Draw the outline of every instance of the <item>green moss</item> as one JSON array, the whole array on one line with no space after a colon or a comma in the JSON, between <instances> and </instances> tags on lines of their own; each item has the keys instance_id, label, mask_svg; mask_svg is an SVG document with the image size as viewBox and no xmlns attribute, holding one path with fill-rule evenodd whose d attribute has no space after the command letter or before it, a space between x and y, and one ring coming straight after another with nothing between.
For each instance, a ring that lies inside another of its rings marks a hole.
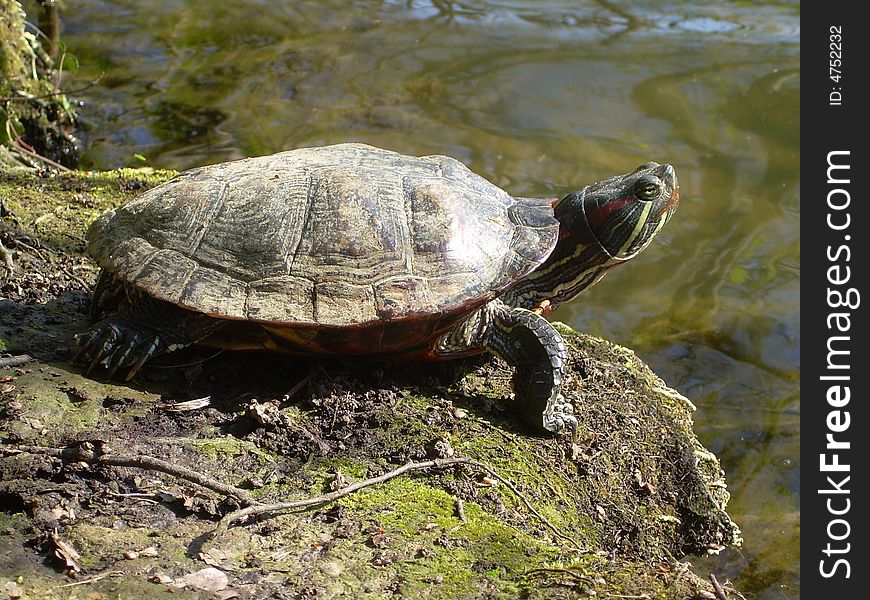
<instances>
[{"instance_id":1,"label":"green moss","mask_svg":"<svg viewBox=\"0 0 870 600\"><path fill-rule=\"evenodd\" d=\"M136 527L126 527L120 528L107 525L103 526L89 523L78 523L67 529L67 534L82 558L82 566L89 569L104 567L108 563L124 560L127 553L136 552L152 547L156 549L155 556L146 556L139 558L140 565L168 560L187 560L187 549L184 541L178 534L189 535L192 531L189 526L171 527L156 536L153 530Z\"/></svg>"},{"instance_id":2,"label":"green moss","mask_svg":"<svg viewBox=\"0 0 870 600\"><path fill-rule=\"evenodd\" d=\"M143 415L153 406L157 398L150 394L138 392L127 387L97 382L66 370L65 366L58 365L39 369L29 369L15 376L15 386L21 392L18 397L21 407L16 419L7 421L3 428L23 441L47 445L53 445L68 439L73 433L109 427L116 423ZM108 398L123 398L127 400L124 411L108 412L103 407L103 402Z\"/></svg>"},{"instance_id":3,"label":"green moss","mask_svg":"<svg viewBox=\"0 0 870 600\"><path fill-rule=\"evenodd\" d=\"M252 455L258 458L261 464L274 463L276 459L272 454L261 449L252 443L232 437L210 437L199 439L188 438L183 440L183 445L195 448L213 460L220 461L243 455Z\"/></svg>"},{"instance_id":4,"label":"green moss","mask_svg":"<svg viewBox=\"0 0 870 600\"><path fill-rule=\"evenodd\" d=\"M12 512L0 511L0 530L23 530L29 526L29 520L27 516L24 512Z\"/></svg>"},{"instance_id":5,"label":"green moss","mask_svg":"<svg viewBox=\"0 0 870 600\"><path fill-rule=\"evenodd\" d=\"M38 239L53 249L65 252L81 253L84 248L84 233L90 223L105 211L139 194L143 190L163 182L175 175L174 171L158 171L148 168L138 169L123 169L107 172L84 172L66 173L49 177L39 177L22 170L0 170L0 197L9 216L4 217L5 224Z\"/></svg>"}]
</instances>

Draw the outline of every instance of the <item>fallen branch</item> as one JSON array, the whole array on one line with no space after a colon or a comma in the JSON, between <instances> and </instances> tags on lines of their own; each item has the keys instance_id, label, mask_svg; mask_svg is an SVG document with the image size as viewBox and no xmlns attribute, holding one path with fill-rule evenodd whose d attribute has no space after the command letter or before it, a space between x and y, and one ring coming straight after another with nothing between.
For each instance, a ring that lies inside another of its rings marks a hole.
<instances>
[{"instance_id":1,"label":"fallen branch","mask_svg":"<svg viewBox=\"0 0 870 600\"><path fill-rule=\"evenodd\" d=\"M160 472L185 480L218 493L234 497L248 506L258 506L259 502L246 491L213 479L191 469L159 459L142 455L133 456L113 453L106 449L104 442L82 442L74 446L62 449L33 446L0 447L4 454L26 453L50 456L71 462L83 462L113 466L130 467Z\"/></svg>"},{"instance_id":2,"label":"fallen branch","mask_svg":"<svg viewBox=\"0 0 870 600\"><path fill-rule=\"evenodd\" d=\"M144 455L135 456L112 453L102 441L86 441L63 449L34 446L0 446L0 452L7 455L22 453L45 455L71 462L82 462L136 468L165 473L196 484L216 492L236 498L248 506L224 516L212 533L211 540L217 539L235 522L247 517L270 513L278 513L332 502L362 489L383 483L412 471L445 468L457 465L464 465L480 469L504 485L523 502L528 511L560 538L570 542L576 551L584 551L575 540L561 531L532 506L528 499L509 481L488 466L465 457L457 457L420 462L411 462L374 478L356 482L338 490L322 495L289 502L263 504L254 499L248 492L216 480L182 466Z\"/></svg>"},{"instance_id":3,"label":"fallen branch","mask_svg":"<svg viewBox=\"0 0 870 600\"><path fill-rule=\"evenodd\" d=\"M574 539L562 532L533 507L526 497L511 483L486 465L464 457L454 457L420 462L411 462L374 478L356 482L338 490L314 497L294 501L269 504L256 504L237 510L223 517L214 530L209 543L217 539L235 522L248 517L265 514L274 514L332 502L367 487L383 483L412 471L445 468L458 465L464 465L480 469L503 484L522 501L529 511L555 534L559 537L572 543L575 549L583 551Z\"/></svg>"}]
</instances>

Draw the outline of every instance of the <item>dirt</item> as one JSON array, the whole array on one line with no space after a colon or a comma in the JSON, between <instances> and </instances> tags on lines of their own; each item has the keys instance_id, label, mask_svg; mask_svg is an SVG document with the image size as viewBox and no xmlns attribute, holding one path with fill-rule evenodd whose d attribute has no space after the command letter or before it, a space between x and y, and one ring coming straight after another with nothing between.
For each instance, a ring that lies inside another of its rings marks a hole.
<instances>
[{"instance_id":1,"label":"dirt","mask_svg":"<svg viewBox=\"0 0 870 600\"><path fill-rule=\"evenodd\" d=\"M304 359L194 347L153 360L132 382L109 381L97 369L89 375L68 363L76 350L72 335L88 328L88 291L97 269L83 254L85 225L101 211L172 175L132 171L40 177L27 172L0 172L0 238L13 265L0 274L0 361L28 355L34 360L0 371L0 583L9 597L38 598L333 598L443 597L456 598L580 598L602 596L665 598L714 598L712 587L680 558L716 551L739 540L739 531L725 512L728 495L719 463L692 433L691 404L661 381L627 349L561 327L571 347L571 369L564 393L575 405L581 424L576 437L535 435L521 427L510 398L510 368L491 357L437 364ZM211 536L220 518L245 503L161 471L53 457L40 449L78 448L84 443L127 455L158 458L246 491L261 503L314 497L387 472L406 463L463 455L487 466L503 480L468 465L418 471L311 508L235 524L217 538Z\"/></svg>"}]
</instances>

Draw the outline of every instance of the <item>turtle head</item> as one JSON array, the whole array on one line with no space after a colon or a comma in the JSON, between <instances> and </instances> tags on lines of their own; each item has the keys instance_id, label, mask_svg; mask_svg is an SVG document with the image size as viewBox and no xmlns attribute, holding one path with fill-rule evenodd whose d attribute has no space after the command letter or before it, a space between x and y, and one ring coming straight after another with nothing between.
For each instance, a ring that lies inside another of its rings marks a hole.
<instances>
[{"instance_id":1,"label":"turtle head","mask_svg":"<svg viewBox=\"0 0 870 600\"><path fill-rule=\"evenodd\" d=\"M649 162L629 173L608 178L569 194L554 204L554 213L559 222L559 240L551 254L541 266L513 286L503 298L510 304L532 309L546 305L545 313L575 296L601 279L609 269L632 258L645 248L670 218L679 203L678 184L673 166Z\"/></svg>"},{"instance_id":2,"label":"turtle head","mask_svg":"<svg viewBox=\"0 0 870 600\"><path fill-rule=\"evenodd\" d=\"M564 199L556 209L557 219L560 213L559 206L566 201L571 205L562 208L571 210L575 217L579 211L582 216L581 228L585 225L607 255L618 261L630 260L645 248L670 218L679 204L679 192L675 172L672 166L649 162L640 166L631 173L606 179L588 186Z\"/></svg>"}]
</instances>

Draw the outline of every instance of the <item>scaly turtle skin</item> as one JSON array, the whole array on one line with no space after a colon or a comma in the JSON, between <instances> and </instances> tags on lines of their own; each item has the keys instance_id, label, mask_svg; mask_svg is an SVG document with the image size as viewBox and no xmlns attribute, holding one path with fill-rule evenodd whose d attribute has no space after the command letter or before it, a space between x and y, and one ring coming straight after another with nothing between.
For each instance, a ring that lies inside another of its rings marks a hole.
<instances>
[{"instance_id":1,"label":"scaly turtle skin","mask_svg":"<svg viewBox=\"0 0 870 600\"><path fill-rule=\"evenodd\" d=\"M592 184L559 200L512 197L449 156L411 157L357 143L302 149L190 170L99 218L88 230L88 248L102 268L93 296L92 315L106 317L76 339L88 372L99 364L132 378L151 357L195 343L231 348L265 349L308 355L364 355L408 359L446 359L489 351L516 367L513 387L524 417L552 432L576 426L572 407L560 393L567 357L564 341L544 316L600 279L611 268L636 256L665 224L679 202L674 168L649 162L630 173Z\"/></svg>"}]
</instances>

